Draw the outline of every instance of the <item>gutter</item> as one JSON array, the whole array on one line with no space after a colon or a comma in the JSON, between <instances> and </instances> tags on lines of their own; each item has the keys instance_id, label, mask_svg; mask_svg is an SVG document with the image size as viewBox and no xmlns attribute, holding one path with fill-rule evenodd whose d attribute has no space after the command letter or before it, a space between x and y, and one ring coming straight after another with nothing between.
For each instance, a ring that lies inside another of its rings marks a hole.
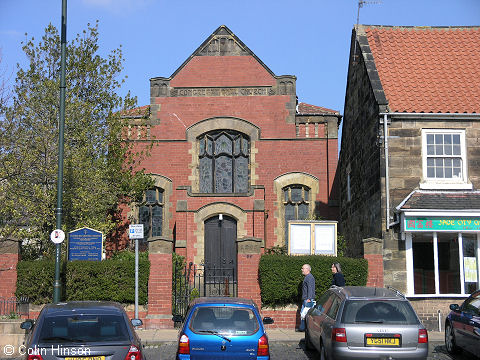
<instances>
[{"instance_id":1,"label":"gutter","mask_svg":"<svg viewBox=\"0 0 480 360\"><path fill-rule=\"evenodd\" d=\"M391 117L408 119L422 119L429 120L427 119L436 120L449 120L447 119L456 120L472 120L472 118L476 118L480 119L480 113L417 113L395 112L383 112L379 115L387 115Z\"/></svg>"}]
</instances>

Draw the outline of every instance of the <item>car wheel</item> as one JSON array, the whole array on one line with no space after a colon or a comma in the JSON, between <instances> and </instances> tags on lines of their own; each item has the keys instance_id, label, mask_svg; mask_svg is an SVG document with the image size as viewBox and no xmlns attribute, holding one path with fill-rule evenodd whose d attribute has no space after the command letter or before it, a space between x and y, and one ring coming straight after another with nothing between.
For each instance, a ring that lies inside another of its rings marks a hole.
<instances>
[{"instance_id":1,"label":"car wheel","mask_svg":"<svg viewBox=\"0 0 480 360\"><path fill-rule=\"evenodd\" d=\"M456 344L454 330L451 324L447 323L445 330L445 342L446 348L448 353L452 354L456 354L457 353L461 350Z\"/></svg>"},{"instance_id":2,"label":"car wheel","mask_svg":"<svg viewBox=\"0 0 480 360\"><path fill-rule=\"evenodd\" d=\"M310 335L309 332L308 327L306 327L304 335L305 337L305 346L307 350L313 350L314 348L314 347L310 339Z\"/></svg>"}]
</instances>

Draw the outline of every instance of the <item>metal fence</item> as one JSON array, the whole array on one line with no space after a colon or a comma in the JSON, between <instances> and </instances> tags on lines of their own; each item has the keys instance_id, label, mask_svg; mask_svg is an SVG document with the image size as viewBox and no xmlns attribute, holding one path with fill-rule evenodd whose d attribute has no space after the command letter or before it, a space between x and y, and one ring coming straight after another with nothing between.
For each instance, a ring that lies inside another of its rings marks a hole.
<instances>
[{"instance_id":1,"label":"metal fence","mask_svg":"<svg viewBox=\"0 0 480 360\"><path fill-rule=\"evenodd\" d=\"M25 296L21 296L20 298L12 297L8 298L0 297L0 316L14 317L29 316L29 299Z\"/></svg>"},{"instance_id":2,"label":"metal fence","mask_svg":"<svg viewBox=\"0 0 480 360\"><path fill-rule=\"evenodd\" d=\"M190 263L185 267L178 266L173 268L172 295L172 315L178 315L185 316L190 301L197 297L216 296L237 296L237 286L235 268L212 267L200 266Z\"/></svg>"}]
</instances>

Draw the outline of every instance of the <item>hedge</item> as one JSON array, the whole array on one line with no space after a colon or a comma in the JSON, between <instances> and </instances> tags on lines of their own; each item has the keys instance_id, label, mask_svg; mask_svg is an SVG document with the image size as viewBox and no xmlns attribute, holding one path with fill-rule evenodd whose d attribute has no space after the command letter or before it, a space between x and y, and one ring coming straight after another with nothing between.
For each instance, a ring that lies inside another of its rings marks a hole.
<instances>
[{"instance_id":1,"label":"hedge","mask_svg":"<svg viewBox=\"0 0 480 360\"><path fill-rule=\"evenodd\" d=\"M301 302L302 283L304 277L301 271L302 265L307 263L311 265L312 269L312 273L315 278L317 298L326 290L331 286L332 277L331 266L332 262L340 262L347 285L356 286L365 286L367 281L368 271L368 262L364 259L357 259L341 257L321 256L316 255L308 256L299 256L279 255L276 254L272 255L262 255L259 265L259 275L262 303L269 306L277 306Z\"/></svg>"},{"instance_id":2,"label":"hedge","mask_svg":"<svg viewBox=\"0 0 480 360\"><path fill-rule=\"evenodd\" d=\"M64 263L62 274L62 300L68 301L85 300L109 300L127 304L135 302L135 268L134 253L125 251L110 259L99 261L71 261ZM16 296L28 296L31 303L39 304L52 302L54 274L55 264L53 260L38 260L34 261L20 261L17 266L17 285ZM139 258L139 304L147 304L148 281L150 266L147 253L141 252Z\"/></svg>"}]
</instances>

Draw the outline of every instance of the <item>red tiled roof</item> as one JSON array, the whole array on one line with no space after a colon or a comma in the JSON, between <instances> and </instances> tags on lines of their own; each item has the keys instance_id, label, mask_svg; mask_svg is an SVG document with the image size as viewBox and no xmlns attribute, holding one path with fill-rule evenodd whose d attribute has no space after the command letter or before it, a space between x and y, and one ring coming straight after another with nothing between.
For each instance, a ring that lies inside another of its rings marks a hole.
<instances>
[{"instance_id":1,"label":"red tiled roof","mask_svg":"<svg viewBox=\"0 0 480 360\"><path fill-rule=\"evenodd\" d=\"M368 41L390 110L394 112L455 113L480 113L480 44L480 27L388 27L363 25L359 30L367 36Z\"/></svg>"},{"instance_id":2,"label":"red tiled roof","mask_svg":"<svg viewBox=\"0 0 480 360\"><path fill-rule=\"evenodd\" d=\"M298 105L298 113L301 114L307 115L322 114L330 114L339 115L338 111L322 107L308 104L300 102Z\"/></svg>"},{"instance_id":3,"label":"red tiled roof","mask_svg":"<svg viewBox=\"0 0 480 360\"><path fill-rule=\"evenodd\" d=\"M124 117L133 117L137 118L142 117L148 117L149 115L150 109L150 105L145 105L143 106L134 108L120 111L121 116Z\"/></svg>"}]
</instances>

